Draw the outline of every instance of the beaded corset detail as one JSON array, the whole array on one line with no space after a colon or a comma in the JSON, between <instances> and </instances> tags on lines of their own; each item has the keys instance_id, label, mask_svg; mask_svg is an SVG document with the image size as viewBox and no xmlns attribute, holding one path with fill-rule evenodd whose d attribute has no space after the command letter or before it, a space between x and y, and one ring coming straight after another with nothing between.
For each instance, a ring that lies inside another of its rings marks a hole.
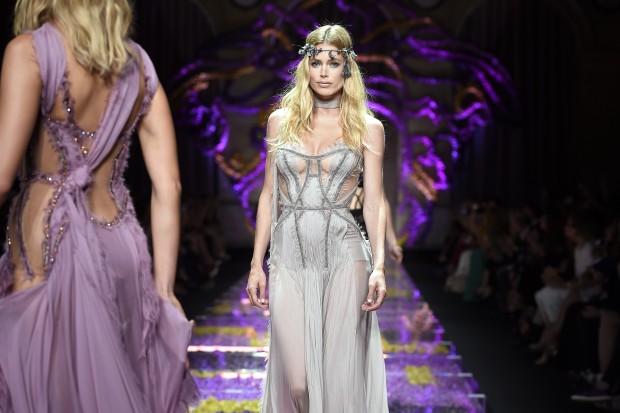
<instances>
[{"instance_id":1,"label":"beaded corset detail","mask_svg":"<svg viewBox=\"0 0 620 413\"><path fill-rule=\"evenodd\" d=\"M357 183L362 170L362 157L360 153L351 149L341 142L337 142L331 148L317 155L310 155L303 152L296 145L288 144L278 149L275 156L275 163L277 178L277 219L274 232L281 231L283 226L292 231L292 242L296 244L297 259L302 268L306 266L308 252L320 249L324 268L329 268L330 247L328 239L336 228L343 225L358 231L357 226L349 210L349 205L357 187ZM302 225L311 226L313 235L307 236L308 232L300 229Z\"/></svg>"}]
</instances>

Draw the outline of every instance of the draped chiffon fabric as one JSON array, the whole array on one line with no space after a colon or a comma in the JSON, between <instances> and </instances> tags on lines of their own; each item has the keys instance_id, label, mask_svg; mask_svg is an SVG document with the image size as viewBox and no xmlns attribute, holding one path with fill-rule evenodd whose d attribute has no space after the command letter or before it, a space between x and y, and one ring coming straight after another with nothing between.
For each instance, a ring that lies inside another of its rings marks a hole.
<instances>
[{"instance_id":1,"label":"draped chiffon fabric","mask_svg":"<svg viewBox=\"0 0 620 413\"><path fill-rule=\"evenodd\" d=\"M96 131L84 131L75 120L76 103L71 96L71 89L80 87L78 76L73 84L69 81L71 70L64 40L54 25L46 24L31 33L43 87L39 122L29 149L27 166L22 174L20 191L13 202L9 218L7 243L0 261L0 413L62 413L83 412L106 413L159 413L184 412L198 397L196 385L184 365L192 327L172 304L159 298L154 285L146 236L135 217L133 205L122 179L127 160L130 138L142 115L147 112L158 85L157 76L148 55L135 43L131 42L135 55L112 87ZM89 204L102 197L109 197L115 206L104 218L93 213ZM44 280L35 286L16 292L12 291L17 275ZM60 97L66 118L58 119L51 115ZM107 182L103 187L94 185L94 181ZM92 110L84 105L81 110Z\"/></svg>"},{"instance_id":2,"label":"draped chiffon fabric","mask_svg":"<svg viewBox=\"0 0 620 413\"><path fill-rule=\"evenodd\" d=\"M297 145L287 144L277 149L274 156L274 198L269 266L270 338L266 377L263 384L262 413L388 413L384 359L376 313L362 311L361 306L366 298L371 267L370 248L348 209L362 171L362 155L339 141L326 151L317 155L306 154Z\"/></svg>"}]
</instances>

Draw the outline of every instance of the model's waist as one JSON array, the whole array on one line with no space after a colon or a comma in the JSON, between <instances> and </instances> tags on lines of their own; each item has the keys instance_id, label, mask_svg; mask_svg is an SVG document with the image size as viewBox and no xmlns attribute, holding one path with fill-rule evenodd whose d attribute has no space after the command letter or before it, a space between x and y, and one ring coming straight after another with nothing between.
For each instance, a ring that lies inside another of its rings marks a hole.
<instances>
[{"instance_id":1,"label":"model's waist","mask_svg":"<svg viewBox=\"0 0 620 413\"><path fill-rule=\"evenodd\" d=\"M305 211L333 211L337 210L344 211L349 211L348 205L327 205L323 206L319 205L320 206L298 205L281 205L282 208L286 210Z\"/></svg>"}]
</instances>

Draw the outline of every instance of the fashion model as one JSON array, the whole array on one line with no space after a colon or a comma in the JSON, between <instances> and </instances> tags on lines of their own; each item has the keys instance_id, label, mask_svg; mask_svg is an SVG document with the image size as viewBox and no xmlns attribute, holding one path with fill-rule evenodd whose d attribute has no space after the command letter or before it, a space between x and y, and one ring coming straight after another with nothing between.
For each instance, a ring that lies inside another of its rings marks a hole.
<instances>
[{"instance_id":1,"label":"fashion model","mask_svg":"<svg viewBox=\"0 0 620 413\"><path fill-rule=\"evenodd\" d=\"M168 104L150 59L143 49L128 38L133 13L127 0L18 0L15 9L15 37L5 49L0 87L0 204L6 201L15 177L19 174L21 185L9 213L6 250L0 262L0 413L83 413L165 413L186 411L189 403L197 398L197 389L186 367L187 347L192 329L172 292L179 236L179 204L180 190L174 131ZM142 151L153 186L151 205L154 263L153 271L146 238L135 216L131 199L122 179L134 130L138 132Z\"/></svg>"},{"instance_id":2,"label":"fashion model","mask_svg":"<svg viewBox=\"0 0 620 413\"><path fill-rule=\"evenodd\" d=\"M384 263L385 218L382 173L384 134L383 125L368 110L366 91L347 29L337 25L325 25L311 32L299 53L302 57L296 67L293 82L282 98L280 108L270 115L267 130L268 153L265 181L259 202L254 252L247 287L248 294L253 305L262 310L269 309L271 318L269 358L263 392L262 412L267 413L380 413L388 411L384 360L375 310L380 308L386 294ZM365 192L363 212L370 242L366 241L349 210L349 205L363 174ZM268 299L266 276L262 267L265 251L270 240Z\"/></svg>"}]
</instances>

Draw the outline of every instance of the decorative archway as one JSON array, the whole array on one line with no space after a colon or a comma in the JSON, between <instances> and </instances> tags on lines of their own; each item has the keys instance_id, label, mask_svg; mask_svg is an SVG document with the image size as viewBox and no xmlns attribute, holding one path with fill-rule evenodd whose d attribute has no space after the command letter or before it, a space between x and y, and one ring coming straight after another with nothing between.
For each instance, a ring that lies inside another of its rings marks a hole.
<instances>
[{"instance_id":1,"label":"decorative archway","mask_svg":"<svg viewBox=\"0 0 620 413\"><path fill-rule=\"evenodd\" d=\"M329 8L325 2L296 0L285 6L266 2L259 18L251 27L220 37L204 50L203 57L184 67L175 79L171 102L183 135L193 140L205 156L215 159L219 168L227 177L245 212L249 224L253 223L254 213L251 194L262 182L265 154L263 140L265 119L273 108L275 96L290 79L289 72L296 54L296 43L321 21L337 21L349 26L357 42L355 47L359 62L367 73L366 82L372 97L372 109L388 126L388 147L398 168L391 194L401 218L399 234L410 243L424 236L432 207L438 196L449 187L453 167L459 156L461 145L469 140L476 129L495 118L510 117L516 100L509 75L494 57L449 35L431 19L418 16L401 0L385 2L339 0ZM247 124L244 145L231 145L231 127L236 127L235 122Z\"/></svg>"}]
</instances>

